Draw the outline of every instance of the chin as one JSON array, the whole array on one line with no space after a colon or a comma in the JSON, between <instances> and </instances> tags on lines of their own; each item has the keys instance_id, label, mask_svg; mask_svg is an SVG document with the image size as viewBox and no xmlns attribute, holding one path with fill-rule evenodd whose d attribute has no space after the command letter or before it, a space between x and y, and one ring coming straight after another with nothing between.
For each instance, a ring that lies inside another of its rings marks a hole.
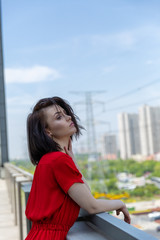
<instances>
[{"instance_id":1,"label":"chin","mask_svg":"<svg viewBox=\"0 0 160 240\"><path fill-rule=\"evenodd\" d=\"M77 131L77 130L76 128L73 132L72 130L71 136L73 136Z\"/></svg>"},{"instance_id":2,"label":"chin","mask_svg":"<svg viewBox=\"0 0 160 240\"><path fill-rule=\"evenodd\" d=\"M78 132L77 131L77 129L75 127L74 133Z\"/></svg>"}]
</instances>

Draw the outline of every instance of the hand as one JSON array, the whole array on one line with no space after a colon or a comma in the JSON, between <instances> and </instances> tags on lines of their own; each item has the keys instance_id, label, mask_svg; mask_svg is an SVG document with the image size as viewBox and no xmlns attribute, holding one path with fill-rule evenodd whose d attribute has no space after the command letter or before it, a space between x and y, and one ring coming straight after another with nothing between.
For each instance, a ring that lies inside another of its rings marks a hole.
<instances>
[{"instance_id":1,"label":"hand","mask_svg":"<svg viewBox=\"0 0 160 240\"><path fill-rule=\"evenodd\" d=\"M72 149L72 144L71 139L70 137L69 142L67 147L65 146L64 145L64 149L66 153L67 154L74 160L75 160L74 157L74 155Z\"/></svg>"},{"instance_id":2,"label":"hand","mask_svg":"<svg viewBox=\"0 0 160 240\"><path fill-rule=\"evenodd\" d=\"M116 214L119 215L121 211L124 215L124 221L130 224L131 223L131 219L127 208L126 207L125 203L124 206L121 208L117 210L116 209Z\"/></svg>"}]
</instances>

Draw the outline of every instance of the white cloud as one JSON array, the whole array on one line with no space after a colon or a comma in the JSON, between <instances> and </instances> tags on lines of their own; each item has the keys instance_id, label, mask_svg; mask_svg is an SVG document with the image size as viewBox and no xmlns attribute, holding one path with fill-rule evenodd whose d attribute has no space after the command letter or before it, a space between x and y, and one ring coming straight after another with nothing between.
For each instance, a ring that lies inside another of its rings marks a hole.
<instances>
[{"instance_id":1,"label":"white cloud","mask_svg":"<svg viewBox=\"0 0 160 240\"><path fill-rule=\"evenodd\" d=\"M28 68L6 68L5 71L5 79L7 83L31 83L44 81L53 80L57 79L61 77L60 73L55 69L47 67L48 66L39 66L38 65Z\"/></svg>"}]
</instances>

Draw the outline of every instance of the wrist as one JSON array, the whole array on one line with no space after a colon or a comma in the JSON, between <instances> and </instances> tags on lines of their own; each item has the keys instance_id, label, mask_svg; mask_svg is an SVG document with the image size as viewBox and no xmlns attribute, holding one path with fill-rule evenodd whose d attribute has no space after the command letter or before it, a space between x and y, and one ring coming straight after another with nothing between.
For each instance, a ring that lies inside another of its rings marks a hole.
<instances>
[{"instance_id":1,"label":"wrist","mask_svg":"<svg viewBox=\"0 0 160 240\"><path fill-rule=\"evenodd\" d=\"M121 200L114 200L117 201L117 209L121 209L125 207L124 201L123 203Z\"/></svg>"},{"instance_id":2,"label":"wrist","mask_svg":"<svg viewBox=\"0 0 160 240\"><path fill-rule=\"evenodd\" d=\"M126 207L125 203L122 201L121 200L122 207L120 208L122 208Z\"/></svg>"}]
</instances>

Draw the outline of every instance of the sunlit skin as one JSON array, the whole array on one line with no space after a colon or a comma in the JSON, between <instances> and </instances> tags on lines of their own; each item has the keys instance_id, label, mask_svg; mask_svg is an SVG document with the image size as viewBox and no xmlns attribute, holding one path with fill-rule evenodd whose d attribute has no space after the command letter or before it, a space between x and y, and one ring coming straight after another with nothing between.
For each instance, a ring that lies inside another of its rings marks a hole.
<instances>
[{"instance_id":1,"label":"sunlit skin","mask_svg":"<svg viewBox=\"0 0 160 240\"><path fill-rule=\"evenodd\" d=\"M84 184L80 183L74 183L70 188L68 191L69 196L82 208L89 212L90 214L94 214L107 211L111 211L116 210L117 215L119 215L121 211L122 212L124 216L124 221L128 223L132 222L131 221L130 216L125 204L120 200L113 200L95 199L91 193L90 189L83 175L82 174L82 179L84 182ZM70 126L72 122L71 116L67 115L64 109L59 106L53 106L50 106L45 109L46 121L48 125L46 129L47 134L55 141L60 145L63 150L61 151L69 155L73 160L78 169L79 169L73 154L72 147L71 136L77 131L74 125Z\"/></svg>"}]
</instances>

